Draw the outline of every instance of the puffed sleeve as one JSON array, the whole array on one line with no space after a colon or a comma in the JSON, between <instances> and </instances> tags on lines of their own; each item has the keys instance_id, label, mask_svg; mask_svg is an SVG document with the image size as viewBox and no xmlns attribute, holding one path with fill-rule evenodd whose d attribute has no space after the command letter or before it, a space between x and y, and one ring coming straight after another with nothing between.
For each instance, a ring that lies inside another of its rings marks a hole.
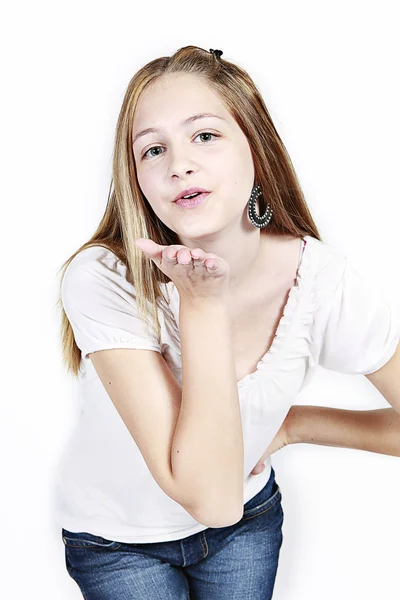
<instances>
[{"instance_id":1,"label":"puffed sleeve","mask_svg":"<svg viewBox=\"0 0 400 600\"><path fill-rule=\"evenodd\" d=\"M399 306L388 299L385 293L377 289L377 284L363 276L353 267L345 256L343 272L338 284L326 308L326 325L321 340L321 346L318 363L324 368L348 374L369 374L377 370L389 361L394 354L400 339L400 319Z\"/></svg>"},{"instance_id":2,"label":"puffed sleeve","mask_svg":"<svg viewBox=\"0 0 400 600\"><path fill-rule=\"evenodd\" d=\"M151 349L161 353L161 346L152 327L147 330L138 313L134 286L127 281L124 275L122 264L115 255L107 251L93 247L84 250L73 259L65 271L61 287L61 298L63 307L72 327L76 343L82 353L82 357L86 358L89 353L99 350L118 348Z\"/></svg>"}]
</instances>

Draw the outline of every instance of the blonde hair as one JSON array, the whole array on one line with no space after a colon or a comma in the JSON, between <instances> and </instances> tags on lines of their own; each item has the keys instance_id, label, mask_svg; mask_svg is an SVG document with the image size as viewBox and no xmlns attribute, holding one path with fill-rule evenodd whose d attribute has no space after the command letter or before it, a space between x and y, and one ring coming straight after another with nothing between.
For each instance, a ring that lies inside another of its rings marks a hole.
<instances>
[{"instance_id":1,"label":"blonde hair","mask_svg":"<svg viewBox=\"0 0 400 600\"><path fill-rule=\"evenodd\" d=\"M140 69L132 78L126 90L117 122L113 154L112 177L105 212L93 236L63 263L59 297L57 303L61 310L61 333L62 357L68 371L78 376L81 363L81 352L76 343L71 325L62 306L61 295L62 280L69 264L78 253L91 246L102 246L112 251L126 266L127 278L134 284L139 315L147 325L148 314L145 300L151 302L153 322L160 339L160 323L158 318L157 299L163 295L160 285L171 281L149 258L136 247L135 241L138 237L149 238L162 245L180 244L177 234L168 228L157 216L142 193L138 183L132 145L133 120L138 101L143 91L160 77L173 73L183 72L199 76L218 94L248 139L255 167L255 178L262 191L260 214L266 210L265 198L273 209L273 216L268 226L268 232L299 237L306 235L321 239L306 203L289 155L274 125L261 95L248 73L240 67L196 46L187 46L180 49L170 57L162 57L151 61Z\"/></svg>"}]
</instances>

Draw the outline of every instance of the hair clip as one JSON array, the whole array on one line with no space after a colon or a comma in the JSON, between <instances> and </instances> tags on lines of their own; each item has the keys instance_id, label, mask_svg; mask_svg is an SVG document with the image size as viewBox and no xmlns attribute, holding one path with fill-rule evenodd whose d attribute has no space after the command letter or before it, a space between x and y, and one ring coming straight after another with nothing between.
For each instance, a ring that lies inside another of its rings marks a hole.
<instances>
[{"instance_id":1,"label":"hair clip","mask_svg":"<svg viewBox=\"0 0 400 600\"><path fill-rule=\"evenodd\" d=\"M210 49L209 52L215 56L215 57L219 59L223 53L223 51L221 50L216 50Z\"/></svg>"}]
</instances>

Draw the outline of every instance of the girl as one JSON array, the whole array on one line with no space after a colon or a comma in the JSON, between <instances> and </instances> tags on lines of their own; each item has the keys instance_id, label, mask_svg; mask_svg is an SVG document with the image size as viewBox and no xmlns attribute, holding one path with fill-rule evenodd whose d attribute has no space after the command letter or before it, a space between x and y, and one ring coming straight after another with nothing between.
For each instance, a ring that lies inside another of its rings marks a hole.
<instances>
[{"instance_id":1,"label":"girl","mask_svg":"<svg viewBox=\"0 0 400 600\"><path fill-rule=\"evenodd\" d=\"M190 46L146 64L129 82L117 124L113 165L113 190L98 230L66 263L61 285L63 353L67 367L79 380L83 403L81 417L58 472L56 509L65 546L67 570L87 599L260 599L272 598L282 540L282 497L269 456L285 444L302 441L341 445L357 431L357 447L395 454L399 452L399 441L381 441L400 412L398 365L399 319L395 319L389 304L372 291L339 251L321 241L289 157L256 86L243 69L221 58L222 52ZM328 414L324 420L291 405L319 365L336 371L368 375L393 406L387 418L380 421L379 435L361 437L366 428Z\"/></svg>"}]
</instances>

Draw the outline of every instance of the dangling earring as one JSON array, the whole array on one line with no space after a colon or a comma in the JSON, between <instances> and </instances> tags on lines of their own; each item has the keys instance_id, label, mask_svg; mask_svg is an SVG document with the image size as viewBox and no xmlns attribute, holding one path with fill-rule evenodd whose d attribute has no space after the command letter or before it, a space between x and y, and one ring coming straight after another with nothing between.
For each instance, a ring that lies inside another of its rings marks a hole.
<instances>
[{"instance_id":1,"label":"dangling earring","mask_svg":"<svg viewBox=\"0 0 400 600\"><path fill-rule=\"evenodd\" d=\"M259 216L256 211L256 202L257 198L262 194L261 189L258 185L254 187L248 202L248 214L250 219L254 226L259 228L263 228L267 226L271 219L273 211L269 204L267 204L266 210L263 216Z\"/></svg>"}]
</instances>

